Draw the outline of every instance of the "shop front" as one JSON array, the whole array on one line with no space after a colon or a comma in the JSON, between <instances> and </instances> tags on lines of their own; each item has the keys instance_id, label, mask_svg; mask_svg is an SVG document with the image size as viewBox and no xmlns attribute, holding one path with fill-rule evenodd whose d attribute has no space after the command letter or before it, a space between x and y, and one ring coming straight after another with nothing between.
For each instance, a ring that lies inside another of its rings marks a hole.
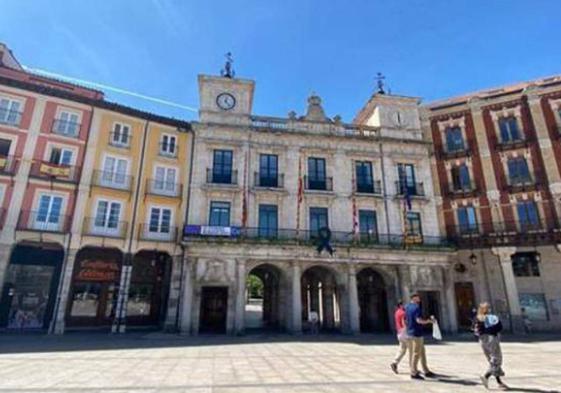
<instances>
[{"instance_id":1,"label":"shop front","mask_svg":"<svg viewBox=\"0 0 561 393\"><path fill-rule=\"evenodd\" d=\"M48 329L52 316L61 269L64 256L64 251L59 244L18 244L12 252L0 300L0 328L10 330L43 330Z\"/></svg>"},{"instance_id":2,"label":"shop front","mask_svg":"<svg viewBox=\"0 0 561 393\"><path fill-rule=\"evenodd\" d=\"M68 328L77 327L110 327L115 317L123 255L118 249L87 248L80 251L77 255L73 274L70 298L68 303L67 316L67 324Z\"/></svg>"}]
</instances>

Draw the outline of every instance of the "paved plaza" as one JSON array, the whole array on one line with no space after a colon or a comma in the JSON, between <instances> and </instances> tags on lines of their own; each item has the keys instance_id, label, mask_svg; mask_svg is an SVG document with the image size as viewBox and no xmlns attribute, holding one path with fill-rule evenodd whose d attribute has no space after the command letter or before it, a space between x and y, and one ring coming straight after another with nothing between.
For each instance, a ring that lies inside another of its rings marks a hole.
<instances>
[{"instance_id":1,"label":"paved plaza","mask_svg":"<svg viewBox=\"0 0 561 393\"><path fill-rule=\"evenodd\" d=\"M342 336L296 337L281 335L248 335L244 337L208 337L188 338L156 333L147 334L135 333L122 336L99 334L68 334L64 336L0 335L0 392L22 393L27 392L142 393L163 392L168 393L191 392L201 393L330 392L483 392L478 376L486 366L479 346L467 336L439 344L430 343L428 347L429 365L442 376L438 380L421 382L409 380L405 363L397 376L390 371L389 364L395 350L391 336L370 336L350 337ZM528 339L505 338L504 346L506 381L516 392L561 392L561 336L541 336Z\"/></svg>"}]
</instances>

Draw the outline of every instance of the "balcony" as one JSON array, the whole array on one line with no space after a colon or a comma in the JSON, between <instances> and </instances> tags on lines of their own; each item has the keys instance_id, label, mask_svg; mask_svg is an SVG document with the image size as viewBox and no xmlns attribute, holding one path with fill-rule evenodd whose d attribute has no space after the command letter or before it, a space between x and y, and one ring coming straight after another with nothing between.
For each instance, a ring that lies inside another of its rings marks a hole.
<instances>
[{"instance_id":1,"label":"balcony","mask_svg":"<svg viewBox=\"0 0 561 393\"><path fill-rule=\"evenodd\" d=\"M119 148L128 149L130 148L131 141L132 137L131 135L127 133L117 132L111 132L109 135L109 145Z\"/></svg>"},{"instance_id":2,"label":"balcony","mask_svg":"<svg viewBox=\"0 0 561 393\"><path fill-rule=\"evenodd\" d=\"M333 177L315 178L311 178L307 176L304 176L304 181L305 189L309 191L324 191L333 192Z\"/></svg>"},{"instance_id":3,"label":"balcony","mask_svg":"<svg viewBox=\"0 0 561 393\"><path fill-rule=\"evenodd\" d=\"M154 195L166 196L175 198L181 196L182 192L182 184L160 180L152 179L148 179L146 185L146 193Z\"/></svg>"},{"instance_id":4,"label":"balcony","mask_svg":"<svg viewBox=\"0 0 561 393\"><path fill-rule=\"evenodd\" d=\"M93 173L92 183L96 186L126 191L131 191L133 182L133 177L131 176L113 172L98 170L94 170Z\"/></svg>"},{"instance_id":5,"label":"balcony","mask_svg":"<svg viewBox=\"0 0 561 393\"><path fill-rule=\"evenodd\" d=\"M28 211L23 210L20 213L17 224L17 230L24 231L44 232L63 233L68 233L70 230L71 221L72 217L67 215L53 214L50 212Z\"/></svg>"},{"instance_id":6,"label":"balcony","mask_svg":"<svg viewBox=\"0 0 561 393\"><path fill-rule=\"evenodd\" d=\"M4 175L8 175L12 176L17 172L17 168L19 163L19 158L14 156L0 156L0 174Z\"/></svg>"},{"instance_id":7,"label":"balcony","mask_svg":"<svg viewBox=\"0 0 561 393\"><path fill-rule=\"evenodd\" d=\"M516 149L524 147L528 147L528 146L531 141L531 140L522 136L523 137L521 137L517 139L505 140L501 140L497 142L496 146L497 150L502 151Z\"/></svg>"},{"instance_id":8,"label":"balcony","mask_svg":"<svg viewBox=\"0 0 561 393\"><path fill-rule=\"evenodd\" d=\"M539 184L530 176L526 177L509 177L507 180L507 184L505 190L510 193L523 192L530 191L534 191L538 188Z\"/></svg>"},{"instance_id":9,"label":"balcony","mask_svg":"<svg viewBox=\"0 0 561 393\"><path fill-rule=\"evenodd\" d=\"M422 182L418 183L407 183L400 181L396 181L395 184L397 195L402 196L407 192L410 196L415 197L424 197L425 195L424 186Z\"/></svg>"},{"instance_id":10,"label":"balcony","mask_svg":"<svg viewBox=\"0 0 561 393\"><path fill-rule=\"evenodd\" d=\"M176 242L178 233L178 228L174 226L165 227L161 226L159 227L149 223L139 224L138 240L144 241L163 242Z\"/></svg>"},{"instance_id":11,"label":"balcony","mask_svg":"<svg viewBox=\"0 0 561 393\"><path fill-rule=\"evenodd\" d=\"M238 185L238 173L236 170L229 172L216 172L211 168L207 168L206 177L206 183L209 184L232 185Z\"/></svg>"},{"instance_id":12,"label":"balcony","mask_svg":"<svg viewBox=\"0 0 561 393\"><path fill-rule=\"evenodd\" d=\"M22 117L22 112L10 110L2 109L0 109L0 124L2 125L6 125L10 126L17 127L20 125Z\"/></svg>"},{"instance_id":13,"label":"balcony","mask_svg":"<svg viewBox=\"0 0 561 393\"><path fill-rule=\"evenodd\" d=\"M470 156L471 154L471 150L466 146L465 146L461 148L451 149L446 148L448 147L443 147L441 151L440 155L442 159L454 159L462 157Z\"/></svg>"},{"instance_id":14,"label":"balcony","mask_svg":"<svg viewBox=\"0 0 561 393\"><path fill-rule=\"evenodd\" d=\"M127 233L128 225L128 221L122 221L112 220L111 218L103 219L105 218L88 217L84 219L82 233L87 236L102 237L117 238L124 239Z\"/></svg>"},{"instance_id":15,"label":"balcony","mask_svg":"<svg viewBox=\"0 0 561 393\"><path fill-rule=\"evenodd\" d=\"M254 172L254 183L255 187L264 188L284 188L284 174L268 175L262 175L258 172Z\"/></svg>"},{"instance_id":16,"label":"balcony","mask_svg":"<svg viewBox=\"0 0 561 393\"><path fill-rule=\"evenodd\" d=\"M464 197L475 196L478 192L475 182L469 182L469 184L461 184L451 185L449 189L448 196L453 198L456 197Z\"/></svg>"},{"instance_id":17,"label":"balcony","mask_svg":"<svg viewBox=\"0 0 561 393\"><path fill-rule=\"evenodd\" d=\"M374 180L376 181L368 182L356 182L354 186L354 191L356 194L375 195L382 195L382 188L381 181L379 180Z\"/></svg>"},{"instance_id":18,"label":"balcony","mask_svg":"<svg viewBox=\"0 0 561 393\"><path fill-rule=\"evenodd\" d=\"M160 142L159 145L159 155L163 157L170 158L177 158L178 146L175 144L166 143ZM173 149L169 148L173 145Z\"/></svg>"},{"instance_id":19,"label":"balcony","mask_svg":"<svg viewBox=\"0 0 561 393\"><path fill-rule=\"evenodd\" d=\"M55 119L53 123L51 131L56 134L67 137L76 138L80 135L81 125L82 124L66 120L59 119Z\"/></svg>"},{"instance_id":20,"label":"balcony","mask_svg":"<svg viewBox=\"0 0 561 393\"><path fill-rule=\"evenodd\" d=\"M34 161L31 166L30 173L31 177L46 179L52 181L57 181L73 183L78 183L80 176L80 167L69 165L64 165L54 164L47 161Z\"/></svg>"},{"instance_id":21,"label":"balcony","mask_svg":"<svg viewBox=\"0 0 561 393\"><path fill-rule=\"evenodd\" d=\"M229 240L235 242L249 242L262 243L315 245L318 241L318 231L274 228L215 227L194 225L185 225L182 238L187 241L198 241ZM336 249L337 245L356 247L388 247L392 248L421 247L448 248L453 245L445 238L425 236L420 235L407 237L402 234L355 234L351 232L331 231L331 242Z\"/></svg>"}]
</instances>

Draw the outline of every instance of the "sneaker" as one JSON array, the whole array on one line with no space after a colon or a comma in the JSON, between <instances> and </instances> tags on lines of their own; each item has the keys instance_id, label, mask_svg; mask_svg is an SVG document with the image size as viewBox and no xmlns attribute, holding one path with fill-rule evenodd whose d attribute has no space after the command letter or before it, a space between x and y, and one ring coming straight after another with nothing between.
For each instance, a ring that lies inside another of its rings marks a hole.
<instances>
[{"instance_id":1,"label":"sneaker","mask_svg":"<svg viewBox=\"0 0 561 393\"><path fill-rule=\"evenodd\" d=\"M390 366L392 371L396 374L398 374L398 370L397 365L396 363L391 363Z\"/></svg>"},{"instance_id":2,"label":"sneaker","mask_svg":"<svg viewBox=\"0 0 561 393\"><path fill-rule=\"evenodd\" d=\"M487 389L489 388L489 383L488 379L484 376L480 376L481 381L484 387Z\"/></svg>"},{"instance_id":3,"label":"sneaker","mask_svg":"<svg viewBox=\"0 0 561 393\"><path fill-rule=\"evenodd\" d=\"M421 380L425 380L424 379L420 374L414 374L416 375L411 375L411 379Z\"/></svg>"},{"instance_id":4,"label":"sneaker","mask_svg":"<svg viewBox=\"0 0 561 393\"><path fill-rule=\"evenodd\" d=\"M427 372L425 372L424 375L426 378L436 378L437 376L436 374L430 371Z\"/></svg>"}]
</instances>

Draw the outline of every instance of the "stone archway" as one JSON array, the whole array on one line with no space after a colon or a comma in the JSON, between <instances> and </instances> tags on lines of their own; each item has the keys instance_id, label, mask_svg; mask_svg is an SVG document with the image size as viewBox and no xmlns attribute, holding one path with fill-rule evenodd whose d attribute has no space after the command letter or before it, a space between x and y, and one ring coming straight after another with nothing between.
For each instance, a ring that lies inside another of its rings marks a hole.
<instances>
[{"instance_id":1,"label":"stone archway","mask_svg":"<svg viewBox=\"0 0 561 393\"><path fill-rule=\"evenodd\" d=\"M249 330L261 329L270 330L275 330L280 329L283 325L283 305L284 297L282 291L282 271L277 267L270 264L261 264L251 269L247 277L245 300L245 328Z\"/></svg>"},{"instance_id":2,"label":"stone archway","mask_svg":"<svg viewBox=\"0 0 561 393\"><path fill-rule=\"evenodd\" d=\"M386 285L382 276L380 273L371 268L364 268L357 275L357 288L360 311L360 330L362 333L383 332L389 331L389 326Z\"/></svg>"},{"instance_id":3,"label":"stone archway","mask_svg":"<svg viewBox=\"0 0 561 393\"><path fill-rule=\"evenodd\" d=\"M319 319L319 329L323 331L333 331L341 329L341 295L338 289L336 272L326 267L320 266L313 266L304 271L301 278L302 314L302 318L303 326L308 330L312 330L312 325L309 321L311 312L316 312Z\"/></svg>"}]
</instances>

